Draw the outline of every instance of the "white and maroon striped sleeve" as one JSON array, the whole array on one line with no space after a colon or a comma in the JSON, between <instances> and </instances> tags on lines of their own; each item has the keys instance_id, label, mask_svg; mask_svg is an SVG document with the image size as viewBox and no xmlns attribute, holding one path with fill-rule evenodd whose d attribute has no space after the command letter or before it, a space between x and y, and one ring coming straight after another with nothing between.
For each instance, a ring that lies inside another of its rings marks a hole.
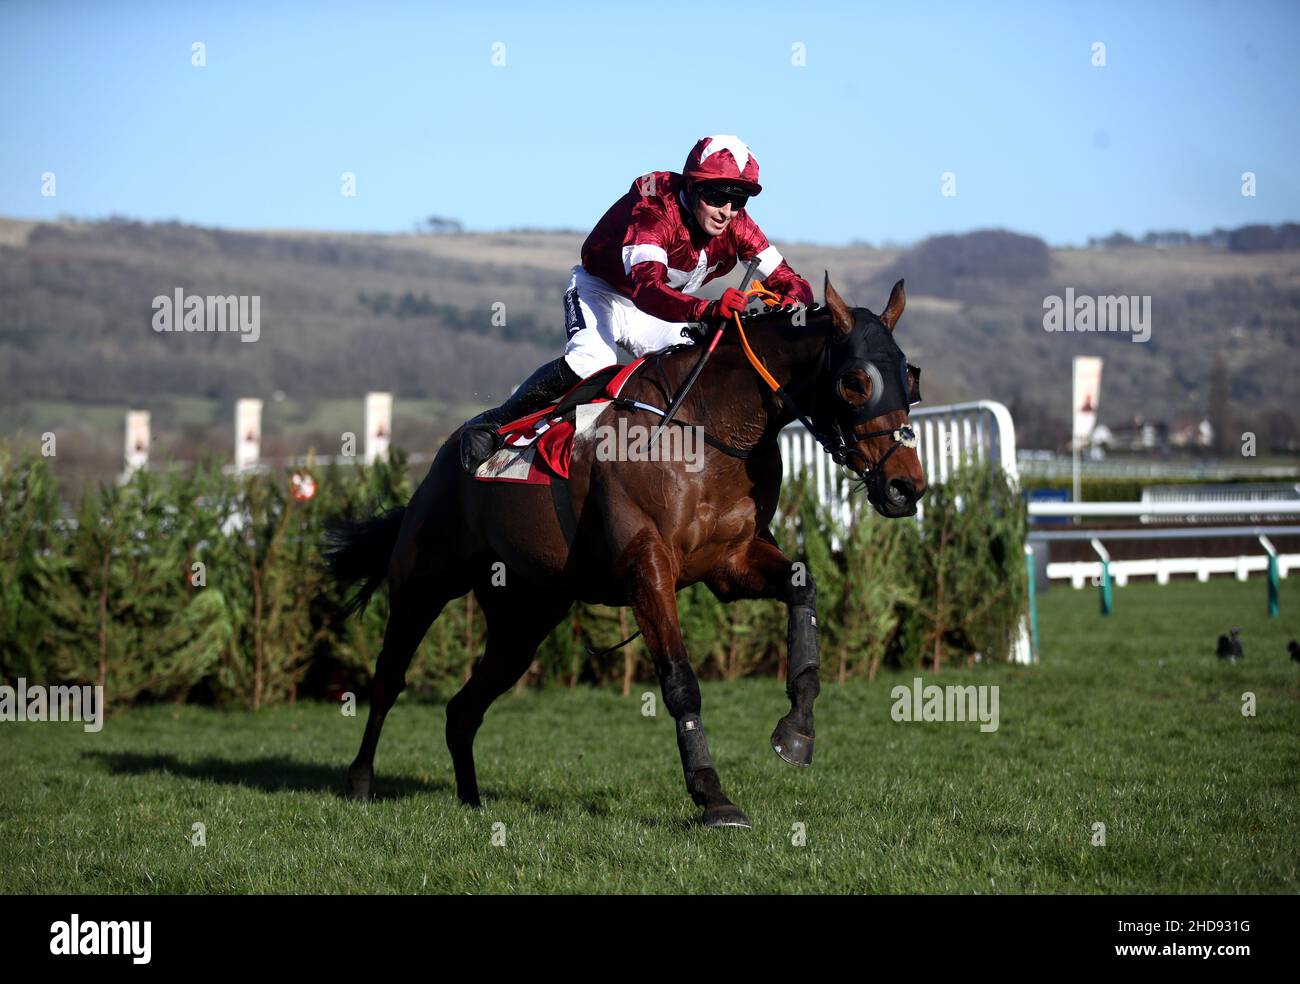
<instances>
[{"instance_id":1,"label":"white and maroon striped sleeve","mask_svg":"<svg viewBox=\"0 0 1300 984\"><path fill-rule=\"evenodd\" d=\"M656 197L645 197L635 206L622 249L624 270L632 284L631 299L638 309L663 320L676 323L700 320L709 302L680 292L668 285L669 258L666 244L671 241L671 219L666 215L663 200Z\"/></svg>"}]
</instances>

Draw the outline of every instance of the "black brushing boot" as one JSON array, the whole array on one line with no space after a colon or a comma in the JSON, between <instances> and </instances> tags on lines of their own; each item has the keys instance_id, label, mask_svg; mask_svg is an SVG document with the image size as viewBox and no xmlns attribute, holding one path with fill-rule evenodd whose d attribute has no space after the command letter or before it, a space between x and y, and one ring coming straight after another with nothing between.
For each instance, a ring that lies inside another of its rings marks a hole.
<instances>
[{"instance_id":1,"label":"black brushing boot","mask_svg":"<svg viewBox=\"0 0 1300 984\"><path fill-rule=\"evenodd\" d=\"M502 447L504 440L497 432L497 428L504 424L527 415L555 402L582 378L570 368L564 358L560 357L538 369L516 388L515 392L500 406L483 412L466 422L462 431L460 445L462 468L471 475L480 464Z\"/></svg>"}]
</instances>

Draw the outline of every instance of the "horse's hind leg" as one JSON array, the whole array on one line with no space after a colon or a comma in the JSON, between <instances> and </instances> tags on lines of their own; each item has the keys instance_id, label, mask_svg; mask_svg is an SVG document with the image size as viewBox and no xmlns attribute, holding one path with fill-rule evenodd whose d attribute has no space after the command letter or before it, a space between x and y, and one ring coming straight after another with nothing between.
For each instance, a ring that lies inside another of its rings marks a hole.
<instances>
[{"instance_id":1,"label":"horse's hind leg","mask_svg":"<svg viewBox=\"0 0 1300 984\"><path fill-rule=\"evenodd\" d=\"M369 794L376 748L386 715L406 685L406 671L423 637L448 602L469 592L472 582L460 560L462 525L453 519L458 509L459 459L455 444L445 444L409 503L388 561L387 580L390 611L371 687L369 714L360 749L348 772L353 797L365 799Z\"/></svg>"},{"instance_id":2,"label":"horse's hind leg","mask_svg":"<svg viewBox=\"0 0 1300 984\"><path fill-rule=\"evenodd\" d=\"M348 771L352 798L368 799L373 775L373 761L380 734L387 714L406 685L406 672L413 656L427 630L453 595L451 588L439 585L431 579L418 579L406 582L399 590L390 591L390 612L385 631L384 640L370 688L369 714L360 748Z\"/></svg>"},{"instance_id":3,"label":"horse's hind leg","mask_svg":"<svg viewBox=\"0 0 1300 984\"><path fill-rule=\"evenodd\" d=\"M473 753L474 738L491 703L514 685L530 665L540 644L567 612L572 602L567 596L543 596L538 589L508 590L500 587L483 587L474 592L487 618L486 654L474 666L471 677L447 705L446 740L453 762L459 798L463 804L478 807L480 803Z\"/></svg>"}]
</instances>

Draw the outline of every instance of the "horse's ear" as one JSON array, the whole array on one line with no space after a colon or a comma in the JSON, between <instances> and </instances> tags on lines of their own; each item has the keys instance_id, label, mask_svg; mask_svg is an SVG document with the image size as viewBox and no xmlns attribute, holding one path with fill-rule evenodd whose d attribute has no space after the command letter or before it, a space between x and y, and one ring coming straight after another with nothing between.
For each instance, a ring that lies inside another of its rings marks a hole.
<instances>
[{"instance_id":1,"label":"horse's ear","mask_svg":"<svg viewBox=\"0 0 1300 984\"><path fill-rule=\"evenodd\" d=\"M903 312L906 301L904 287L904 280L900 279L892 288L887 306L879 319L888 329L893 330Z\"/></svg>"},{"instance_id":2,"label":"horse's ear","mask_svg":"<svg viewBox=\"0 0 1300 984\"><path fill-rule=\"evenodd\" d=\"M825 275L824 286L824 293L825 303L832 315L832 320L838 334L847 335L852 331L854 320L853 314L845 303L832 286L827 271Z\"/></svg>"}]
</instances>

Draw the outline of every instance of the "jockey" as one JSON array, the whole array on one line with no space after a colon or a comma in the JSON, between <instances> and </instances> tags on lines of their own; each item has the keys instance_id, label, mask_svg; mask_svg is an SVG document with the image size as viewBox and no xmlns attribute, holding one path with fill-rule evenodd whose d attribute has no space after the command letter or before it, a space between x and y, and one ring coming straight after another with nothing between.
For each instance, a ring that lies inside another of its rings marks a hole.
<instances>
[{"instance_id":1,"label":"jockey","mask_svg":"<svg viewBox=\"0 0 1300 984\"><path fill-rule=\"evenodd\" d=\"M736 265L758 260L756 276L781 297L780 307L798 308L813 303L812 287L792 269L745 211L747 199L760 193L758 162L745 144L736 136L716 135L700 139L691 150L681 174L660 170L643 176L605 213L582 246L580 265L574 266L564 300L568 339L564 356L537 369L501 406L482 413L466 423L461 438L461 464L469 473L504 444L496 428L555 402L579 380L619 361L616 345L637 357L675 345L695 343L689 328L698 323L720 323L746 308L746 297L730 287L714 302L693 296L706 282L729 274Z\"/></svg>"}]
</instances>

